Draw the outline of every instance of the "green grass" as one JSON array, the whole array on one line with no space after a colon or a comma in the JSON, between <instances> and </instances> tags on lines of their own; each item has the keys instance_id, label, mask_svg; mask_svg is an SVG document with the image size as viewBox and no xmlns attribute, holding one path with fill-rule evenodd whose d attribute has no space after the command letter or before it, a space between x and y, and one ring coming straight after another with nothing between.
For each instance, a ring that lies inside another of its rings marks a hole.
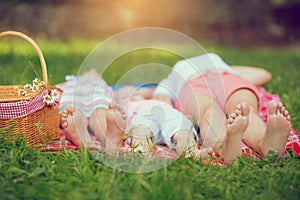
<instances>
[{"instance_id":1,"label":"green grass","mask_svg":"<svg viewBox=\"0 0 300 200\"><path fill-rule=\"evenodd\" d=\"M283 160L274 155L260 161L252 161L241 156L232 166L225 167L217 166L204 166L197 162L190 159L179 159L166 167L152 172L138 174L119 172L103 164L88 152L84 150L78 151L67 150L59 153L42 152L28 148L21 139L12 143L4 140L0 133L0 199L138 199L290 199L299 199L300 167L299 159L289 155ZM291 114L292 122L296 130L300 131L300 98L299 69L300 64L299 47L272 48L262 47L248 49L211 45L207 45L206 48L221 55L227 63L245 65L260 66L272 72L274 78L266 87L270 93L278 93ZM73 40L67 43L42 39L37 41L43 52L48 65L48 72L50 83L55 84L63 82L66 74L76 74L85 56L97 45L98 41ZM0 78L1 85L10 84L23 84L29 82L36 76L34 70L40 73L38 61L33 50L24 42L5 40L0 43ZM142 52L131 52L129 57L123 56L112 64L111 68L104 74L105 79L112 84L116 82L123 72L136 65L156 61L172 66L179 58L167 53L150 50L146 50Z\"/></svg>"}]
</instances>

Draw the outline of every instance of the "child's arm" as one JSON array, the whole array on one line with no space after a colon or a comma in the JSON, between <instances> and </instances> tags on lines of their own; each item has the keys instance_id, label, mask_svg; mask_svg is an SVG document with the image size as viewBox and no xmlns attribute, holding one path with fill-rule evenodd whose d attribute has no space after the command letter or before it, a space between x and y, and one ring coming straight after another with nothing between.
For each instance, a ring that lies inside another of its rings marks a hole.
<instances>
[{"instance_id":1,"label":"child's arm","mask_svg":"<svg viewBox=\"0 0 300 200\"><path fill-rule=\"evenodd\" d=\"M236 71L237 71L240 76L247 80L251 82L255 85L257 86L261 86L266 84L271 80L272 76L272 74L268 71L262 68L246 66L230 66Z\"/></svg>"},{"instance_id":2,"label":"child's arm","mask_svg":"<svg viewBox=\"0 0 300 200\"><path fill-rule=\"evenodd\" d=\"M152 96L154 89L153 88L141 87L142 88L138 88L139 93L146 99L148 99L152 98Z\"/></svg>"},{"instance_id":3,"label":"child's arm","mask_svg":"<svg viewBox=\"0 0 300 200\"><path fill-rule=\"evenodd\" d=\"M138 91L139 89L139 94L140 94L146 99L154 99L159 100L165 102L173 107L171 100L166 95L162 94L153 94L153 93L155 89L151 88L139 88Z\"/></svg>"}]
</instances>

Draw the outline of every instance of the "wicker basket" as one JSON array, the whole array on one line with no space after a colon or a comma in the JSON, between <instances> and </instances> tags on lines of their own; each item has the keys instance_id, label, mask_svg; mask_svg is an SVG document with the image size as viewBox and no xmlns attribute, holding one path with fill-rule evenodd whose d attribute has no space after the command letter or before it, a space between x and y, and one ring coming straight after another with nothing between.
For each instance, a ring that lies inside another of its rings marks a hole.
<instances>
[{"instance_id":1,"label":"wicker basket","mask_svg":"<svg viewBox=\"0 0 300 200\"><path fill-rule=\"evenodd\" d=\"M46 64L42 52L36 43L30 38L22 33L13 31L8 31L0 33L0 37L9 36L15 36L24 39L32 45L38 55L41 64L42 72L42 79L37 86L34 91L28 89L25 93L19 92L24 90L25 87L21 85L10 85L0 86L0 132L4 133L7 138L13 140L22 136L30 146L36 148L49 142L59 138L59 97L62 92L60 89L48 84L47 71ZM45 96L49 97L54 90L58 95L55 101L47 102ZM34 83L30 88L33 88Z\"/></svg>"}]
</instances>

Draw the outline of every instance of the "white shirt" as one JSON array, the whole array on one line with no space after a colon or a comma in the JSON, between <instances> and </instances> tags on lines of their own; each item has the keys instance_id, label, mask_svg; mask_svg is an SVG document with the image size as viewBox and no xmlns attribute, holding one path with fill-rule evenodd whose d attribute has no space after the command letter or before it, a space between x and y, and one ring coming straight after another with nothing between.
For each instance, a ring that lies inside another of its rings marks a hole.
<instances>
[{"instance_id":1,"label":"white shirt","mask_svg":"<svg viewBox=\"0 0 300 200\"><path fill-rule=\"evenodd\" d=\"M217 55L213 53L208 53L202 55L193 57L177 62L174 66L171 72L166 79L163 79L156 88L153 95L161 94L169 97L173 102L188 79L192 76L197 74L201 75L208 70L218 72L227 71L233 73L237 73L228 65Z\"/></svg>"}]
</instances>

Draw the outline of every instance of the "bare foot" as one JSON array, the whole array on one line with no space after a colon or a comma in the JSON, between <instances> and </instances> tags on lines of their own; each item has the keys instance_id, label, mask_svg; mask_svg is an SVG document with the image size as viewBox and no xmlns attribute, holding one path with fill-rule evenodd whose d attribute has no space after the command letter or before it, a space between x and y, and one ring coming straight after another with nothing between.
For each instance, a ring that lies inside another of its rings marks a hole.
<instances>
[{"instance_id":1,"label":"bare foot","mask_svg":"<svg viewBox=\"0 0 300 200\"><path fill-rule=\"evenodd\" d=\"M67 105L61 114L61 125L62 127L65 131L65 135L67 139L73 142L76 146L80 147L83 145L86 147L90 147L94 145L89 135L87 128L88 124L88 120L87 119L80 110L70 105Z\"/></svg>"},{"instance_id":2,"label":"bare foot","mask_svg":"<svg viewBox=\"0 0 300 200\"><path fill-rule=\"evenodd\" d=\"M123 124L122 128L123 126L124 128L124 123L126 125L127 116L124 108L123 105L119 104L115 101L113 99L113 101L109 103L109 109L114 112L110 112L114 115L110 115L116 118L115 119L116 123L118 123L119 122L122 126Z\"/></svg>"},{"instance_id":3,"label":"bare foot","mask_svg":"<svg viewBox=\"0 0 300 200\"><path fill-rule=\"evenodd\" d=\"M127 117L124 109L122 105L116 103L116 102L112 102L109 104L109 108L106 119L107 121L107 137L105 141L105 151L109 154L113 154L117 152L120 148L120 140L125 136L125 132L127 123Z\"/></svg>"},{"instance_id":4,"label":"bare foot","mask_svg":"<svg viewBox=\"0 0 300 200\"><path fill-rule=\"evenodd\" d=\"M151 139L152 133L150 129L147 126L143 125L134 125L130 130L130 134L129 132L131 139L131 144L132 152L138 152L144 154L146 154L152 152L154 147Z\"/></svg>"},{"instance_id":5,"label":"bare foot","mask_svg":"<svg viewBox=\"0 0 300 200\"><path fill-rule=\"evenodd\" d=\"M227 138L226 138L224 146L221 151L221 155L224 160L224 165L232 164L235 158L241 154L241 142L243 134L245 131L248 125L249 114L250 110L249 104L245 102L241 102L243 103L237 105L235 112L229 115L227 122Z\"/></svg>"},{"instance_id":6,"label":"bare foot","mask_svg":"<svg viewBox=\"0 0 300 200\"><path fill-rule=\"evenodd\" d=\"M209 155L213 152L213 148L211 147L206 147L208 148L199 149L195 149L193 152L193 158L197 159L201 159L206 160L206 159L212 157Z\"/></svg>"},{"instance_id":7,"label":"bare foot","mask_svg":"<svg viewBox=\"0 0 300 200\"><path fill-rule=\"evenodd\" d=\"M212 153L214 148L210 147L199 149L198 146L197 142L195 139L195 135L193 131L189 130L180 130L174 134L172 140L173 138L174 144L171 145L175 145L177 154L178 156L186 158L194 158L195 160L204 159L208 157L210 157L209 153ZM172 146L169 147L172 148Z\"/></svg>"},{"instance_id":8,"label":"bare foot","mask_svg":"<svg viewBox=\"0 0 300 200\"><path fill-rule=\"evenodd\" d=\"M275 151L280 153L280 151L284 151L291 127L290 120L290 116L288 112L281 102L271 101L268 106L268 110L269 114L268 116L267 127L265 135L261 145L261 149L263 156L267 157L267 155L269 151Z\"/></svg>"}]
</instances>

